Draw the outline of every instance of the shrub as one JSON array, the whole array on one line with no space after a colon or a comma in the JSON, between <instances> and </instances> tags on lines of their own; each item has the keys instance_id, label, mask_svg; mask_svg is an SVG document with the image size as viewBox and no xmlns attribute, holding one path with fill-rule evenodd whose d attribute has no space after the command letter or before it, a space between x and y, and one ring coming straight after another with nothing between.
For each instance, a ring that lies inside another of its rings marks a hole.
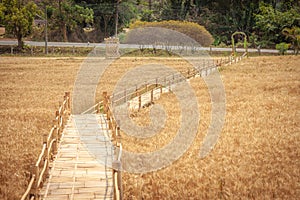
<instances>
[{"instance_id":1,"label":"shrub","mask_svg":"<svg viewBox=\"0 0 300 200\"><path fill-rule=\"evenodd\" d=\"M284 42L280 42L282 43L276 44L276 48L282 56L283 55L284 55L288 49L290 45Z\"/></svg>"},{"instance_id":2,"label":"shrub","mask_svg":"<svg viewBox=\"0 0 300 200\"><path fill-rule=\"evenodd\" d=\"M147 22L137 21L133 23L130 25L130 29L142 28L149 27L159 27L169 29L176 31L177 31L186 35L193 39L201 45L203 46L207 46L211 45L214 40L210 33L202 26L196 23L183 21L179 21L169 20L171 21L151 22Z\"/></svg>"}]
</instances>

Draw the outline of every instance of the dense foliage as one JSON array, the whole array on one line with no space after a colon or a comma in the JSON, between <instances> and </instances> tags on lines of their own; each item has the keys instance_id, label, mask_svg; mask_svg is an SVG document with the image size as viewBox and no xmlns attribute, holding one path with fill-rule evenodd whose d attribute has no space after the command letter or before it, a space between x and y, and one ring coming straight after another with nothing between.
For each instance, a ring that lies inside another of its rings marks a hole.
<instances>
[{"instance_id":1,"label":"dense foliage","mask_svg":"<svg viewBox=\"0 0 300 200\"><path fill-rule=\"evenodd\" d=\"M292 48L297 47L291 37L287 37L283 29L295 27L300 28L300 1L296 0L189 0L87 0L83 1L75 0L35 0L35 2L42 12L45 12L45 5L48 8L47 13L50 25L50 40L60 40L69 41L76 40L96 42L103 41L104 37L112 36L130 26L131 23L138 20L142 21L155 22L174 20L194 22L203 26L211 33L214 38L213 45L231 45L230 37L233 32L240 31L246 33L250 41L251 47L273 47L282 42L290 43ZM4 19L3 10L3 4L10 4L9 2L29 2L25 0L17 0L9 1L3 0L0 9L0 18ZM88 34L82 30L87 27L92 27ZM0 24L6 25L10 23L0 22ZM235 37L236 43L241 38Z\"/></svg>"},{"instance_id":2,"label":"dense foliage","mask_svg":"<svg viewBox=\"0 0 300 200\"><path fill-rule=\"evenodd\" d=\"M31 33L32 29L32 26L35 15L37 12L37 6L32 2L28 2L26 3L22 1L12 0L3 0L0 4L0 24L2 24L6 27L6 31L9 33L14 35L18 40L18 47L21 48L23 47L23 43L22 38L27 35Z\"/></svg>"}]
</instances>

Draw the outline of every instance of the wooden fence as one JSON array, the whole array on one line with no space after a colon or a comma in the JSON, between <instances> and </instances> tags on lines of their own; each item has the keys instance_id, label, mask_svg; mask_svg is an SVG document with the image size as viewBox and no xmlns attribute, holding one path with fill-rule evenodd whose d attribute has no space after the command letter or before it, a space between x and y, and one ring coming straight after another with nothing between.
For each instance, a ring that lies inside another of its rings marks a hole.
<instances>
[{"instance_id":1,"label":"wooden fence","mask_svg":"<svg viewBox=\"0 0 300 200\"><path fill-rule=\"evenodd\" d=\"M44 135L43 139L43 143L42 150L34 167L33 173L26 190L21 199L22 200L31 199L29 200L39 199L39 190L41 189L44 182L45 181L49 171L49 164L53 159L55 154L57 153L58 143L61 137L62 132L67 119L69 115L70 107L70 92L66 92L64 97L64 101L60 105L58 109L55 114L56 116L54 120L54 124L48 135Z\"/></svg>"},{"instance_id":2,"label":"wooden fence","mask_svg":"<svg viewBox=\"0 0 300 200\"><path fill-rule=\"evenodd\" d=\"M114 200L122 200L123 198L122 177L122 166L121 164L122 148L120 130L119 124L117 122L113 114L113 111L111 105L110 98L107 94L107 92L103 92L103 101L99 103L98 104L97 108L97 112L102 112L106 114L106 118L108 125L110 131L111 129L111 135L113 143L113 144L116 148L114 159L112 164L113 176L114 196Z\"/></svg>"},{"instance_id":3,"label":"wooden fence","mask_svg":"<svg viewBox=\"0 0 300 200\"><path fill-rule=\"evenodd\" d=\"M197 75L202 76L206 76L215 70L223 65L236 63L246 56L246 54L240 57L229 57L225 59L218 59L213 62L205 64L199 69L189 69L182 73L177 73L167 76L168 77L157 78L144 84L130 88L118 93L108 96L107 92L103 92L103 100L91 108L96 110L97 113L102 113L106 114L106 118L108 126L111 131L111 135L113 143L117 150L115 153L113 164L113 174L114 196L115 200L123 199L122 176L122 166L121 162L122 150L121 137L119 123L117 122L112 109L113 106L120 105L134 98L138 98L138 109L142 108L142 94L150 93L150 97L149 102L153 102L154 98L154 91L159 90L161 94L164 88L168 88L169 91L172 91L171 87L176 84L196 76ZM87 110L91 112L91 109Z\"/></svg>"},{"instance_id":4,"label":"wooden fence","mask_svg":"<svg viewBox=\"0 0 300 200\"><path fill-rule=\"evenodd\" d=\"M223 65L236 63L246 56L246 54L240 57L231 57L218 59L211 62L205 62L201 68L195 69L189 69L182 73L175 73L165 77L155 79L148 82L125 90L121 92L108 96L107 92L103 92L103 100L82 114L86 113L95 108L97 113L102 113L106 114L106 119L110 130L113 143L117 150L115 153L113 163L113 174L114 196L115 200L123 200L122 175L122 167L121 163L122 149L120 130L119 124L114 117L112 107L116 105L120 105L134 98L138 98L139 103L138 108L142 108L142 101L141 99L143 94L150 92L150 97L149 101L153 103L154 97L154 91L159 89L161 94L164 87L171 91L172 86L178 83L185 81L190 78L197 76L206 76L208 75L219 67ZM42 150L34 167L35 169L34 173L33 173L27 188L27 189L20 200L31 199L29 200L39 199L39 190L42 186L45 180L49 170L49 162L53 160L54 156L57 152L58 145L64 125L68 117L68 111L70 111L70 92L65 92L64 101L60 105L55 117L54 124L49 134L44 136Z\"/></svg>"},{"instance_id":5,"label":"wooden fence","mask_svg":"<svg viewBox=\"0 0 300 200\"><path fill-rule=\"evenodd\" d=\"M199 68L188 69L183 72L179 72L171 74L165 77L160 77L135 86L133 87L127 88L122 91L112 94L110 98L112 106L115 106L123 104L132 99L138 97L141 102L141 95L146 93L151 92L151 103L153 100L153 92L159 88L162 92L162 88L167 88L171 91L172 86L198 75L202 77L207 76L211 73L216 70L220 67L226 65L230 65L238 62L244 58L248 54L244 54L239 57L235 57L231 56L223 58L212 60L203 60L202 66L196 66ZM139 109L143 106L139 102Z\"/></svg>"}]
</instances>

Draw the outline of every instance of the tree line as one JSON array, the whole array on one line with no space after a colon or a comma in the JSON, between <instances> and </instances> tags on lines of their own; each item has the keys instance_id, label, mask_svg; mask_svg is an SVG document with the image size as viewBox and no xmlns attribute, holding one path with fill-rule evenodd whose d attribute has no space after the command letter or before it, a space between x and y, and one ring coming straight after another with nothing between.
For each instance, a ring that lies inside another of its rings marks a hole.
<instances>
[{"instance_id":1,"label":"tree line","mask_svg":"<svg viewBox=\"0 0 300 200\"><path fill-rule=\"evenodd\" d=\"M9 33L11 33L21 41L21 38L33 33L35 31L32 25L34 20L40 16L48 19L48 25L50 33L50 40L65 41L70 41L75 40L97 42L103 41L103 38L113 36L117 31L121 32L123 28L129 27L131 23L137 21L157 22L171 20L187 21L197 23L203 26L211 33L214 38L213 45L231 45L230 35L237 31L242 31L248 36L250 43L253 47L275 47L276 44L283 42L289 43L294 47L300 44L299 32L300 22L300 1L296 0L87 0L83 1L75 0L37 0L33 1L27 0L0 0L0 25L4 25Z\"/></svg>"}]
</instances>

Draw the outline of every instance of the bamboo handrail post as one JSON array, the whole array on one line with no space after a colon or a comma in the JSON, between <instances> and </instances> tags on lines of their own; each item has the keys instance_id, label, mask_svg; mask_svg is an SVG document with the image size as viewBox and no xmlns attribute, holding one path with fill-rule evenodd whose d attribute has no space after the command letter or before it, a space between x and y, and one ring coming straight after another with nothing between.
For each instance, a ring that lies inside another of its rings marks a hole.
<instances>
[{"instance_id":1,"label":"bamboo handrail post","mask_svg":"<svg viewBox=\"0 0 300 200\"><path fill-rule=\"evenodd\" d=\"M150 100L152 104L153 102L153 94L154 96L153 92L153 88L151 91L151 99Z\"/></svg>"},{"instance_id":2,"label":"bamboo handrail post","mask_svg":"<svg viewBox=\"0 0 300 200\"><path fill-rule=\"evenodd\" d=\"M60 100L58 103L59 107L58 112L59 110L59 115L62 115L62 109L63 111L62 102Z\"/></svg>"},{"instance_id":3,"label":"bamboo handrail post","mask_svg":"<svg viewBox=\"0 0 300 200\"><path fill-rule=\"evenodd\" d=\"M70 111L70 106L71 108L70 103L70 95L71 97L70 92L65 92L66 98L67 96L67 100L68 104L67 102L68 108Z\"/></svg>"},{"instance_id":4,"label":"bamboo handrail post","mask_svg":"<svg viewBox=\"0 0 300 200\"><path fill-rule=\"evenodd\" d=\"M37 196L38 194L38 177L40 176L40 172L39 165L36 165L35 168L35 178L36 176L34 187L34 195Z\"/></svg>"},{"instance_id":5,"label":"bamboo handrail post","mask_svg":"<svg viewBox=\"0 0 300 200\"><path fill-rule=\"evenodd\" d=\"M141 99L141 95L139 95L138 98L139 103L138 110L142 109L141 108L141 103L142 105Z\"/></svg>"},{"instance_id":6,"label":"bamboo handrail post","mask_svg":"<svg viewBox=\"0 0 300 200\"><path fill-rule=\"evenodd\" d=\"M103 92L102 97L103 95L103 101L104 113L107 114L108 110L108 105L107 92L105 92L107 91Z\"/></svg>"},{"instance_id":7,"label":"bamboo handrail post","mask_svg":"<svg viewBox=\"0 0 300 200\"><path fill-rule=\"evenodd\" d=\"M47 134L44 134L43 137L43 145L47 146L46 147L45 149L46 155L44 155L44 159L42 160L46 159L49 163L49 159L47 151L48 153L48 146L49 144L47 142L48 137Z\"/></svg>"}]
</instances>

